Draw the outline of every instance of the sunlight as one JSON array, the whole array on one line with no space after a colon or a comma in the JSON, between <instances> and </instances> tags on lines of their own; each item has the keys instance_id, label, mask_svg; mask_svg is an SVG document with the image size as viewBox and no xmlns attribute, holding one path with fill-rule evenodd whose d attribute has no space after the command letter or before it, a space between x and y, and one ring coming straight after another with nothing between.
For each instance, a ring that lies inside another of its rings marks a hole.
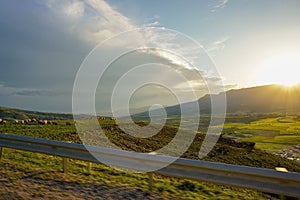
<instances>
[{"instance_id":1,"label":"sunlight","mask_svg":"<svg viewBox=\"0 0 300 200\"><path fill-rule=\"evenodd\" d=\"M287 87L291 87L299 83L300 81L300 73L299 75L300 67L300 54L288 54L290 55L286 55L269 59L262 63L261 67L261 71L259 73L259 81L264 83L271 84L279 84L283 85Z\"/></svg>"}]
</instances>

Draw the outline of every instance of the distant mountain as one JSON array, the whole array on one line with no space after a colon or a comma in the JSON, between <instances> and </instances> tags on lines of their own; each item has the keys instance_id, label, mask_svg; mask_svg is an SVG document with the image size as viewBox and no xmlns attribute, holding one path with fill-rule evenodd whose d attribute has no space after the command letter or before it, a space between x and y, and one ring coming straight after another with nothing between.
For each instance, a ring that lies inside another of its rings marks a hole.
<instances>
[{"instance_id":1,"label":"distant mountain","mask_svg":"<svg viewBox=\"0 0 300 200\"><path fill-rule=\"evenodd\" d=\"M262 86L229 91L226 93L227 99L227 109L229 113L238 112L255 112L260 113L265 112L263 113L276 112L300 112L300 85L295 86L289 88L284 86L278 85L268 85L266 86Z\"/></svg>"},{"instance_id":2,"label":"distant mountain","mask_svg":"<svg viewBox=\"0 0 300 200\"><path fill-rule=\"evenodd\" d=\"M0 107L0 117L1 119L12 120L18 119L19 120L29 119L36 118L42 120L56 120L69 119L73 119L73 115L71 114L54 113L46 112L31 111L18 109L2 107Z\"/></svg>"},{"instance_id":3,"label":"distant mountain","mask_svg":"<svg viewBox=\"0 0 300 200\"><path fill-rule=\"evenodd\" d=\"M255 87L232 90L226 92L227 104L227 113L239 113L243 114L256 113L300 113L300 85L289 88L278 85L268 85L264 86L259 86ZM0 118L9 120L20 119L18 120L33 118L53 120L66 119L73 119L73 114L68 114L56 113L32 111L10 108L0 107ZM200 114L195 112L195 106L199 103L201 114L210 114L211 110L211 99L210 95L206 95L197 101L166 107L167 116L180 116L180 105L188 112L190 116L197 116ZM138 119L148 119L149 117L148 112L142 112L133 115L133 118ZM163 113L158 110L151 113L159 115ZM216 100L221 99L221 95L215 95Z\"/></svg>"},{"instance_id":4,"label":"distant mountain","mask_svg":"<svg viewBox=\"0 0 300 200\"><path fill-rule=\"evenodd\" d=\"M227 106L227 113L239 113L243 114L252 113L295 113L300 112L300 85L289 88L279 85L267 85L261 86L239 89L231 90L226 92ZM190 102L179 105L177 105L166 107L166 111L169 116L180 115L180 106L181 106L190 113L191 117L197 115L194 109L197 103L199 103L200 109L201 114L211 114L211 99L210 95L206 95L195 102ZM143 112L133 116L133 118L148 118L148 112ZM219 94L214 96L217 100L221 100L221 95Z\"/></svg>"}]
</instances>

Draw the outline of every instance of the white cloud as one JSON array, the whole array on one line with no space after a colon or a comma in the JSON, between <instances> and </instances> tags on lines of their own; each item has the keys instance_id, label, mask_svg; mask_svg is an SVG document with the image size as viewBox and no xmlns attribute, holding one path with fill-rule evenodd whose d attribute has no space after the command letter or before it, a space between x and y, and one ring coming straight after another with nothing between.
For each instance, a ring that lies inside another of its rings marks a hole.
<instances>
[{"instance_id":1,"label":"white cloud","mask_svg":"<svg viewBox=\"0 0 300 200\"><path fill-rule=\"evenodd\" d=\"M159 21L160 17L161 16L156 15L155 16L147 20L147 22L142 26L147 27L160 27L161 25Z\"/></svg>"},{"instance_id":2,"label":"white cloud","mask_svg":"<svg viewBox=\"0 0 300 200\"><path fill-rule=\"evenodd\" d=\"M64 93L60 92L56 92L49 90L33 88L23 88L7 86L3 84L0 84L0 96L37 96L54 96L61 95Z\"/></svg>"},{"instance_id":3,"label":"white cloud","mask_svg":"<svg viewBox=\"0 0 300 200\"><path fill-rule=\"evenodd\" d=\"M110 42L105 50L106 54L115 53L117 48L123 45L140 44L141 52L143 47L159 47L160 49L150 50L146 49L144 52L156 55L158 60L171 67L183 76L187 78L187 83L179 83L174 80L169 81L174 84L175 88L180 89L185 93L187 84L191 85L195 90L199 91L197 96L204 95L204 91L203 78L208 78L209 74L206 73L212 66L211 60L207 60L207 56L201 45L196 45L194 41L190 40L189 37L184 37L184 35L174 31L169 31L161 27L159 28L148 28L144 30L138 31L124 39ZM76 35L89 45L94 46L107 39L120 33L142 27L155 26L159 26L159 16L155 16L148 24L139 26L133 23L129 18L125 16L106 2L102 0L88 0L84 1L74 0L67 0L63 1L57 0L47 0L47 6L52 12L61 17L65 26L71 33ZM214 42L214 49L222 49L227 39L223 41L218 41ZM164 79L168 79L171 77L166 72ZM109 83L107 84L114 84L110 78ZM211 80L212 84L217 84ZM115 73L120 70L116 69ZM141 78L145 74L141 74ZM18 94L24 94L20 92ZM129 81L127 84L130 85Z\"/></svg>"},{"instance_id":4,"label":"white cloud","mask_svg":"<svg viewBox=\"0 0 300 200\"><path fill-rule=\"evenodd\" d=\"M230 0L221 0L219 4L214 7L219 8L224 8L227 4L229 1Z\"/></svg>"},{"instance_id":5,"label":"white cloud","mask_svg":"<svg viewBox=\"0 0 300 200\"><path fill-rule=\"evenodd\" d=\"M226 42L227 42L229 38L225 37L226 38L222 38L213 42L213 43L208 46L207 51L211 53L212 52L220 51L224 50L226 46Z\"/></svg>"},{"instance_id":6,"label":"white cloud","mask_svg":"<svg viewBox=\"0 0 300 200\"><path fill-rule=\"evenodd\" d=\"M80 38L87 42L91 45L95 45L104 40L116 34L136 28L136 27L131 21L131 20L110 6L109 4L102 0L88 0L84 1L76 0L67 0L63 1L57 0L49 0L44 4L56 15L61 16L62 20L65 24L66 28L73 33L77 34Z\"/></svg>"},{"instance_id":7,"label":"white cloud","mask_svg":"<svg viewBox=\"0 0 300 200\"><path fill-rule=\"evenodd\" d=\"M139 26L135 25L129 18L123 15L103 0L88 0L84 1L76 0L67 0L65 1L55 0L46 1L48 7L54 12L59 14L69 22L69 30L76 34L86 42L94 46L106 39L122 32L139 28ZM158 46L163 49L150 52L169 60L175 66L181 66L182 68L178 67L178 71L190 71L198 70L193 65L198 53L203 51L201 48L197 49L191 49L190 46L194 46L194 44L188 45L189 40L182 41L182 36L176 32L166 31L162 26L160 30L148 28L147 30L136 34L126 39L132 41L133 45L136 41L140 41L146 45ZM145 26L154 25L159 25L159 16L155 16L149 20L154 22L149 23ZM180 50L180 55L191 63L183 62L183 58L180 58L176 55L172 54L172 50L178 53ZM117 41L117 44L110 44L113 45L122 45L122 41ZM165 51L165 50L170 51L170 53Z\"/></svg>"},{"instance_id":8,"label":"white cloud","mask_svg":"<svg viewBox=\"0 0 300 200\"><path fill-rule=\"evenodd\" d=\"M64 9L65 14L70 17L75 18L81 17L83 16L85 7L83 2L75 1L73 2L72 2L66 5L66 7Z\"/></svg>"},{"instance_id":9,"label":"white cloud","mask_svg":"<svg viewBox=\"0 0 300 200\"><path fill-rule=\"evenodd\" d=\"M161 25L159 21L152 21L154 22L150 22L144 25L144 27L159 27Z\"/></svg>"},{"instance_id":10,"label":"white cloud","mask_svg":"<svg viewBox=\"0 0 300 200\"><path fill-rule=\"evenodd\" d=\"M214 7L211 11L211 12L215 12L219 9L225 8L229 1L230 0L219 0L218 4L214 6Z\"/></svg>"}]
</instances>

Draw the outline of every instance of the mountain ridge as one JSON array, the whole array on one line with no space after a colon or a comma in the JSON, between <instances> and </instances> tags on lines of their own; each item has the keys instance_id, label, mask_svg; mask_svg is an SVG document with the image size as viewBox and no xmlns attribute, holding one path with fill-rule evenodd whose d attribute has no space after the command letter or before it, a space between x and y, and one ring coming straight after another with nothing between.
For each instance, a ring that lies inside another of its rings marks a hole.
<instances>
[{"instance_id":1,"label":"mountain ridge","mask_svg":"<svg viewBox=\"0 0 300 200\"><path fill-rule=\"evenodd\" d=\"M227 113L234 114L269 113L280 113L284 114L289 113L300 113L300 105L299 101L300 97L300 84L289 88L279 85L273 84L271 85L267 85L236 89L229 90L225 92L227 101ZM73 119L73 115L68 113L60 113L48 112L32 111L23 109L2 107L0 105L0 118L8 120L33 118L54 120L57 119ZM205 114L209 115L211 112L211 97L208 93L197 101L191 102L165 107L168 116L180 116L180 106L186 110L192 116L197 116L200 114L195 112L195 106L199 105L201 114ZM134 119L140 119L149 118L148 110L131 115ZM220 94L213 94L216 99L220 100L221 96Z\"/></svg>"},{"instance_id":2,"label":"mountain ridge","mask_svg":"<svg viewBox=\"0 0 300 200\"><path fill-rule=\"evenodd\" d=\"M239 89L235 89L229 90L225 92L226 96L227 114L250 114L275 113L279 113L283 114L290 113L300 113L300 105L299 101L300 97L300 84L293 87L287 87L280 85L272 84L270 85L265 85ZM195 106L199 105L201 114L211 114L211 96L208 94L196 101L165 107L168 116L180 116L180 107L186 110L191 116L196 116L200 114L195 112ZM147 111L140 113L132 115L134 119L149 118L149 113ZM220 101L223 94L213 94L216 101Z\"/></svg>"}]
</instances>

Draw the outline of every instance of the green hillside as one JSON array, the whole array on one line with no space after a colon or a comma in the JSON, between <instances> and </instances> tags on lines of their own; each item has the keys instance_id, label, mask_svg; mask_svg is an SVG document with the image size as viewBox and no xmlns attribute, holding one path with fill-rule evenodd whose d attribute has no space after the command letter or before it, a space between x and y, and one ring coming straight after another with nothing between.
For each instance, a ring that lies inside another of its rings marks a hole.
<instances>
[{"instance_id":1,"label":"green hillside","mask_svg":"<svg viewBox=\"0 0 300 200\"><path fill-rule=\"evenodd\" d=\"M86 163L81 161L71 160L69 171L73 176L70 178L57 173L61 168L61 158L40 154L10 149L5 149L0 167L13 166L21 170L25 167L25 171L34 171L34 169L42 170L44 173L32 172L32 178L40 180L53 180L61 182L84 185L86 178L97 181L103 181L108 184L120 184L125 186L138 187L144 189L148 188L148 179L146 174L136 174L115 170L100 164L94 165L91 173L87 173ZM154 175L154 191L167 196L180 197L192 199L201 199L205 198L212 199L276 199L278 196L263 193L251 190L200 182ZM247 144L242 142L236 142L230 139L220 138L217 144L204 160L225 163L273 169L276 167L283 167L293 172L300 172L300 167L297 163L269 153L267 153L261 150L248 148ZM177 131L176 124L172 126L166 126L154 136L148 139L136 138L125 133L111 120L99 120L100 125L109 139L124 150L140 152L148 152L156 150L166 144L173 138ZM9 123L0 125L0 132L55 140L81 143L74 124L71 120L56 120L57 125L47 124L48 125L30 124L17 124ZM204 135L200 131L196 136L194 141L188 150L184 153L182 157L192 159L199 159L198 154ZM143 127L146 123L141 121L136 123ZM8 175L13 184L13 173ZM22 173L17 173L17 177L22 177ZM66 125L66 122L72 122L71 126ZM52 173L45 173L45 170L50 170ZM192 134L188 131L185 131L186 134ZM156 129L155 125L151 128Z\"/></svg>"},{"instance_id":2,"label":"green hillside","mask_svg":"<svg viewBox=\"0 0 300 200\"><path fill-rule=\"evenodd\" d=\"M272 154L263 151L258 149L249 150L243 142L236 142L230 139L220 138L217 144L204 160L241 165L274 169L276 167L281 166L286 168L290 171L300 172L300 168L296 163ZM166 126L154 136L149 138L137 138L125 133L111 120L100 120L100 124L108 138L114 143L125 150L139 152L152 152L162 147L170 142L173 138L177 131L177 127ZM38 125L12 124L0 125L0 133L9 133L53 140L65 141L77 143L82 143L80 138L76 132L76 128L73 122L71 126L67 126L64 120L62 121L57 121L59 125ZM195 137L194 141L187 151L183 155L184 158L199 159L198 155L204 136L202 133L197 133ZM142 126L145 122L137 122ZM188 134L193 134L188 131L184 131ZM157 127L153 126L153 130Z\"/></svg>"}]
</instances>

